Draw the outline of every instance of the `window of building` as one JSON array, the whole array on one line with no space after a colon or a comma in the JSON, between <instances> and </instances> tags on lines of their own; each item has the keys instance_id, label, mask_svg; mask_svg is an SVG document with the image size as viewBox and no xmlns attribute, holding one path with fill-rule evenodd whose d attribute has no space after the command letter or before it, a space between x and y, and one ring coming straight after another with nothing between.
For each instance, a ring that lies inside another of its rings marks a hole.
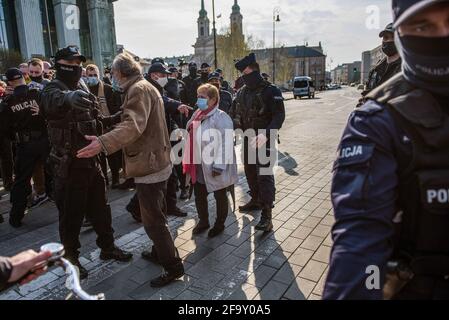
<instances>
[{"instance_id":1,"label":"window of building","mask_svg":"<svg viewBox=\"0 0 449 320\"><path fill-rule=\"evenodd\" d=\"M83 0L77 0L77 5L80 11L80 28L79 32L80 40L80 49L82 53L87 58L92 60L93 57L92 52L90 33L89 17L87 7L87 1Z\"/></svg>"},{"instance_id":2,"label":"window of building","mask_svg":"<svg viewBox=\"0 0 449 320\"><path fill-rule=\"evenodd\" d=\"M0 0L0 9L2 13L0 24L2 45L0 45L2 48L6 48L17 51L20 51L20 46L17 27L14 0Z\"/></svg>"},{"instance_id":3,"label":"window of building","mask_svg":"<svg viewBox=\"0 0 449 320\"><path fill-rule=\"evenodd\" d=\"M42 21L43 33L45 49L45 54L48 58L54 55L58 48L56 28L53 0L40 0L40 5Z\"/></svg>"}]
</instances>

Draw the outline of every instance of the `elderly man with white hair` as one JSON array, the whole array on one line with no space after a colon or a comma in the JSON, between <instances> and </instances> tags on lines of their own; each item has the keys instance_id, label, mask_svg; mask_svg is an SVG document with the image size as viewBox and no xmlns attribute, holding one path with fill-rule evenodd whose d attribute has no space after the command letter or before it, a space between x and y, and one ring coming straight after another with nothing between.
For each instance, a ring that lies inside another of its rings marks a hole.
<instances>
[{"instance_id":1,"label":"elderly man with white hair","mask_svg":"<svg viewBox=\"0 0 449 320\"><path fill-rule=\"evenodd\" d=\"M98 154L102 151L109 155L123 149L126 177L135 179L141 212L141 216L146 232L153 242L155 252L154 261L162 266L166 272L150 282L152 287L162 287L183 276L184 272L183 264L170 233L164 211L166 203L165 198L167 183L172 171L172 164L170 156L171 148L165 117L165 110L163 100L158 90L150 83L144 79L140 65L129 54L120 54L115 59L112 66L113 86L124 93L124 97L122 121L111 131L99 137L86 137L92 143L78 152L78 158L89 158ZM181 112L188 112L183 107L179 107Z\"/></svg>"}]
</instances>

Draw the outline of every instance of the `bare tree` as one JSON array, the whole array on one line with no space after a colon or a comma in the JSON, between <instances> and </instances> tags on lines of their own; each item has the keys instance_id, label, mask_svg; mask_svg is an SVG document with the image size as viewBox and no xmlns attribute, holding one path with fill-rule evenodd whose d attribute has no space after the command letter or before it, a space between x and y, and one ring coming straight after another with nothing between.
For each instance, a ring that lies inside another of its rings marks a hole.
<instances>
[{"instance_id":1,"label":"bare tree","mask_svg":"<svg viewBox=\"0 0 449 320\"><path fill-rule=\"evenodd\" d=\"M7 49L0 49L0 71L1 73L5 73L9 68L16 67L25 61L19 52Z\"/></svg>"}]
</instances>

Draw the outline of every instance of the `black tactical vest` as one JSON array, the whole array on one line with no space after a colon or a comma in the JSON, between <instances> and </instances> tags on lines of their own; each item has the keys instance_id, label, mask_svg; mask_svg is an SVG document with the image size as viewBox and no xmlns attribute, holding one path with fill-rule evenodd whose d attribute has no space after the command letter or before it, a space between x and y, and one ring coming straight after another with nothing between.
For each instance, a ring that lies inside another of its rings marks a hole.
<instances>
[{"instance_id":1,"label":"black tactical vest","mask_svg":"<svg viewBox=\"0 0 449 320\"><path fill-rule=\"evenodd\" d=\"M243 130L252 129L266 129L272 120L272 115L266 105L263 94L266 89L270 87L271 83L264 81L256 90L251 90L245 86L237 93L235 114L234 116L237 123Z\"/></svg>"},{"instance_id":2,"label":"black tactical vest","mask_svg":"<svg viewBox=\"0 0 449 320\"><path fill-rule=\"evenodd\" d=\"M93 136L98 136L98 124L94 114L94 107L92 110L86 109L81 110L71 109L66 113L63 119L57 120L48 120L48 130L50 141L53 147L59 155L67 154L75 159L77 151L89 145L89 143L85 138L86 135ZM62 91L69 91L69 88L61 81L57 80L53 80L53 83L57 85ZM88 88L81 84L82 89L87 92L89 92Z\"/></svg>"},{"instance_id":3,"label":"black tactical vest","mask_svg":"<svg viewBox=\"0 0 449 320\"><path fill-rule=\"evenodd\" d=\"M409 84L400 73L384 85L371 92L367 97L387 107L392 115L397 126L402 129L411 141L412 147L411 157L398 152L396 156L399 166L398 173L399 177L398 212L402 214L402 222L397 224L397 230L395 240L395 259L405 261L410 267L414 274L444 276L449 275L449 116L429 92L415 87Z\"/></svg>"}]
</instances>

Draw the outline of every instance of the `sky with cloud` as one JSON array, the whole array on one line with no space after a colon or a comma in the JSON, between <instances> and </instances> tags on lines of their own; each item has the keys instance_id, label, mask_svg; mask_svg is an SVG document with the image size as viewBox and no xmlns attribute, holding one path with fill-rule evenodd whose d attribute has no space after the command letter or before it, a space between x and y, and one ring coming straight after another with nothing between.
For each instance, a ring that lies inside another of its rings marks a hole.
<instances>
[{"instance_id":1,"label":"sky with cloud","mask_svg":"<svg viewBox=\"0 0 449 320\"><path fill-rule=\"evenodd\" d=\"M244 19L244 33L264 41L268 47L272 47L272 29L273 9L279 6L281 22L277 24L277 43L289 46L302 45L307 41L311 46L316 45L321 41L329 62L333 68L338 64L360 60L362 51L371 49L380 44L376 22L383 28L392 18L390 0L238 0ZM115 3L117 41L131 51L142 57L173 56L193 53L192 45L196 42L198 13L200 9L201 0L120 0ZM229 26L229 17L235 0L216 0L216 16L223 15L216 21L218 30ZM212 27L212 0L205 0L205 4Z\"/></svg>"}]
</instances>

